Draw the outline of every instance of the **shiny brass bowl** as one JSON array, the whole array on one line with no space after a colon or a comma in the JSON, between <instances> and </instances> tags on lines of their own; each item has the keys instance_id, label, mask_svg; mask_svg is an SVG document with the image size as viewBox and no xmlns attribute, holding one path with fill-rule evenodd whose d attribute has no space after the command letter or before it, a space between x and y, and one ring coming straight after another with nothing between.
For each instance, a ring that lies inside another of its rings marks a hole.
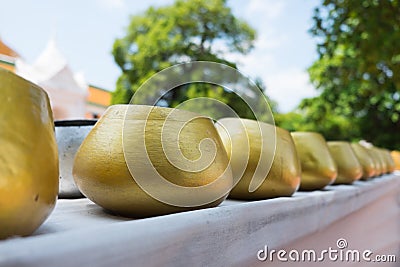
<instances>
[{"instance_id":1,"label":"shiny brass bowl","mask_svg":"<svg viewBox=\"0 0 400 267\"><path fill-rule=\"evenodd\" d=\"M290 196L299 188L301 171L300 164L291 135L288 131L269 124L253 120L234 118L225 118L217 121L217 128L226 149L231 162L234 179L237 183L228 197L238 199L264 199L285 196ZM251 186L252 181L259 181L253 190Z\"/></svg>"},{"instance_id":2,"label":"shiny brass bowl","mask_svg":"<svg viewBox=\"0 0 400 267\"><path fill-rule=\"evenodd\" d=\"M331 141L327 142L329 150L332 156L336 163L338 170L338 175L334 183L335 184L350 184L362 177L363 173L362 167L357 158L352 148L351 147L350 143L343 141Z\"/></svg>"},{"instance_id":3,"label":"shiny brass bowl","mask_svg":"<svg viewBox=\"0 0 400 267\"><path fill-rule=\"evenodd\" d=\"M0 189L0 240L12 236L26 236L35 231L44 221L54 208L58 192L58 160L57 147L55 138L52 112L46 92L39 87L6 70L0 68Z\"/></svg>"},{"instance_id":4,"label":"shiny brass bowl","mask_svg":"<svg viewBox=\"0 0 400 267\"><path fill-rule=\"evenodd\" d=\"M313 132L291 132L300 160L302 172L300 190L319 190L330 184L334 183L337 176L337 166L329 151L327 144L324 138L321 134Z\"/></svg>"},{"instance_id":5,"label":"shiny brass bowl","mask_svg":"<svg viewBox=\"0 0 400 267\"><path fill-rule=\"evenodd\" d=\"M225 199L233 185L232 174L226 152L211 119L191 112L175 109L137 105L116 105L108 108L83 142L76 155L73 170L74 179L81 192L87 197L105 209L117 214L130 217L145 217L216 206Z\"/></svg>"},{"instance_id":6,"label":"shiny brass bowl","mask_svg":"<svg viewBox=\"0 0 400 267\"><path fill-rule=\"evenodd\" d=\"M358 143L352 143L351 146L356 156L362 167L363 173L362 180L366 180L371 178L375 176L377 171L374 160L373 159L369 154L369 153L366 148Z\"/></svg>"}]
</instances>

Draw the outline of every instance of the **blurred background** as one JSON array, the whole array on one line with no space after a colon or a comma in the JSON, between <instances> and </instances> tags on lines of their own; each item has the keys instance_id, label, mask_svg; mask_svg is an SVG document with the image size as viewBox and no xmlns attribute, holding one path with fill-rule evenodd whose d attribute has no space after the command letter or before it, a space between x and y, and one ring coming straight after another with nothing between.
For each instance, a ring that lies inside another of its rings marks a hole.
<instances>
[{"instance_id":1,"label":"blurred background","mask_svg":"<svg viewBox=\"0 0 400 267\"><path fill-rule=\"evenodd\" d=\"M49 1L0 0L3 12L0 18L0 67L6 68L38 84L48 91L56 119L98 118L110 104L128 103L135 90L154 73L178 63L196 60L205 60L227 64L239 70L253 80L268 98L275 117L276 124L289 130L321 132L328 140L344 140L355 141L363 139L391 149L400 149L400 47L396 44L400 37L400 3L395 0L279 0L226 0L169 0L129 1L125 0ZM234 94L225 88L205 84L194 86L182 86L164 97L160 104L173 107L186 100L201 96L216 98L231 106L243 117L252 118L252 114Z\"/></svg>"}]
</instances>

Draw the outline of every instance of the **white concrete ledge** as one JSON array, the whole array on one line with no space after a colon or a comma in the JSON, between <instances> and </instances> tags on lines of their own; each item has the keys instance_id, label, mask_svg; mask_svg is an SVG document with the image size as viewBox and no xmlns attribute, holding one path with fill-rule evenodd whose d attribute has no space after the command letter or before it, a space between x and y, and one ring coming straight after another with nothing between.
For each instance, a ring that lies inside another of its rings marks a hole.
<instances>
[{"instance_id":1,"label":"white concrete ledge","mask_svg":"<svg viewBox=\"0 0 400 267\"><path fill-rule=\"evenodd\" d=\"M256 253L266 245L273 248L283 247L327 229L342 219L360 210L366 209L379 199L390 196L389 204L393 213L390 219L400 221L400 174L396 173L365 182L360 181L350 186L329 186L325 191L299 192L292 197L250 202L227 200L220 207L138 220L134 220L110 215L87 199L73 200L59 200L55 210L51 216L33 236L0 241L0 266L122 266L248 266L260 264L257 260ZM390 246L400 246L399 229L393 229L396 238L391 240ZM377 215L371 214L371 222ZM367 223L360 220L360 224Z\"/></svg>"}]
</instances>

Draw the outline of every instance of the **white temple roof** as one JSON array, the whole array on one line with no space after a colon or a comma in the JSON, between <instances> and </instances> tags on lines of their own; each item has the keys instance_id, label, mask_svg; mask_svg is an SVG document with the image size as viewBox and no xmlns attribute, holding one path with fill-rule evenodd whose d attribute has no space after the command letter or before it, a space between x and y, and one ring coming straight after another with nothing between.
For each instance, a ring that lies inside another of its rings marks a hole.
<instances>
[{"instance_id":1,"label":"white temple roof","mask_svg":"<svg viewBox=\"0 0 400 267\"><path fill-rule=\"evenodd\" d=\"M82 77L77 78L68 65L66 58L62 54L59 50L54 39L50 39L46 47L34 63L30 64L21 59L16 59L16 73L29 80L40 85L51 84L51 87L63 90L86 95L88 86L83 80Z\"/></svg>"},{"instance_id":2,"label":"white temple roof","mask_svg":"<svg viewBox=\"0 0 400 267\"><path fill-rule=\"evenodd\" d=\"M39 56L35 62L34 65L37 69L42 70L43 73L48 75L50 77L46 77L49 78L53 76L67 66L67 61L63 55L61 53L57 47L54 39L50 39L46 47L42 53Z\"/></svg>"},{"instance_id":3,"label":"white temple roof","mask_svg":"<svg viewBox=\"0 0 400 267\"><path fill-rule=\"evenodd\" d=\"M88 92L88 85L81 73L75 74L70 68L66 59L59 50L54 39L50 39L44 50L33 64L30 64L20 58L16 58L15 65L17 74L37 84L47 91L56 119L71 119L84 118L85 114L85 105Z\"/></svg>"}]
</instances>

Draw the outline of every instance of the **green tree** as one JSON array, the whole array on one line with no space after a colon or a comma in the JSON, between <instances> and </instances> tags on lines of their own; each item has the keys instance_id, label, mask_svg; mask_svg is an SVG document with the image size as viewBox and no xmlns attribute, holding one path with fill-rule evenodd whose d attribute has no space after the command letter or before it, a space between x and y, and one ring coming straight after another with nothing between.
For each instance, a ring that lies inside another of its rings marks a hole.
<instances>
[{"instance_id":1,"label":"green tree","mask_svg":"<svg viewBox=\"0 0 400 267\"><path fill-rule=\"evenodd\" d=\"M334 114L329 111L330 107L321 103L315 99L307 99L304 103L305 106L301 105L302 109L283 114L276 114L275 119L276 125L281 127L289 131L313 131L321 133L328 141L333 140L339 140L356 141L355 136L359 136L357 128L354 128L350 121L345 117ZM323 116L318 112L323 112ZM306 102L313 102L310 104ZM319 103L316 106L315 103Z\"/></svg>"},{"instance_id":2,"label":"green tree","mask_svg":"<svg viewBox=\"0 0 400 267\"><path fill-rule=\"evenodd\" d=\"M113 48L113 54L116 62L123 72L117 82L117 87L112 99L112 103L127 103L139 86L156 73L166 68L179 63L191 61L209 61L226 64L236 69L236 63L223 58L225 53L247 54L252 48L256 33L247 23L235 17L225 0L177 0L173 5L156 8L150 7L144 14L133 16L127 29L126 36L115 41ZM235 109L244 117L251 117L250 111L243 106L244 102L229 90L213 85L196 83L181 86L165 94L159 104L174 107L186 100L196 97L211 97L219 100Z\"/></svg>"},{"instance_id":3,"label":"green tree","mask_svg":"<svg viewBox=\"0 0 400 267\"><path fill-rule=\"evenodd\" d=\"M301 107L309 110L308 114L323 127L322 131L334 137L337 132L340 138L344 133L340 131L344 129L348 132L346 139L355 138L365 138L377 145L392 148L400 149L400 47L397 42L400 38L400 4L398 0L325 0L315 9L314 22L311 32L316 38L318 42L318 50L320 57L309 69L310 78L313 83L322 93L319 97L306 100Z\"/></svg>"},{"instance_id":4,"label":"green tree","mask_svg":"<svg viewBox=\"0 0 400 267\"><path fill-rule=\"evenodd\" d=\"M283 113L279 113L274 115L275 123L276 125L289 131L304 131L308 130L308 126L307 128L305 124L305 119L304 115L299 112L293 111L294 112ZM310 129L313 130L315 129Z\"/></svg>"}]
</instances>

